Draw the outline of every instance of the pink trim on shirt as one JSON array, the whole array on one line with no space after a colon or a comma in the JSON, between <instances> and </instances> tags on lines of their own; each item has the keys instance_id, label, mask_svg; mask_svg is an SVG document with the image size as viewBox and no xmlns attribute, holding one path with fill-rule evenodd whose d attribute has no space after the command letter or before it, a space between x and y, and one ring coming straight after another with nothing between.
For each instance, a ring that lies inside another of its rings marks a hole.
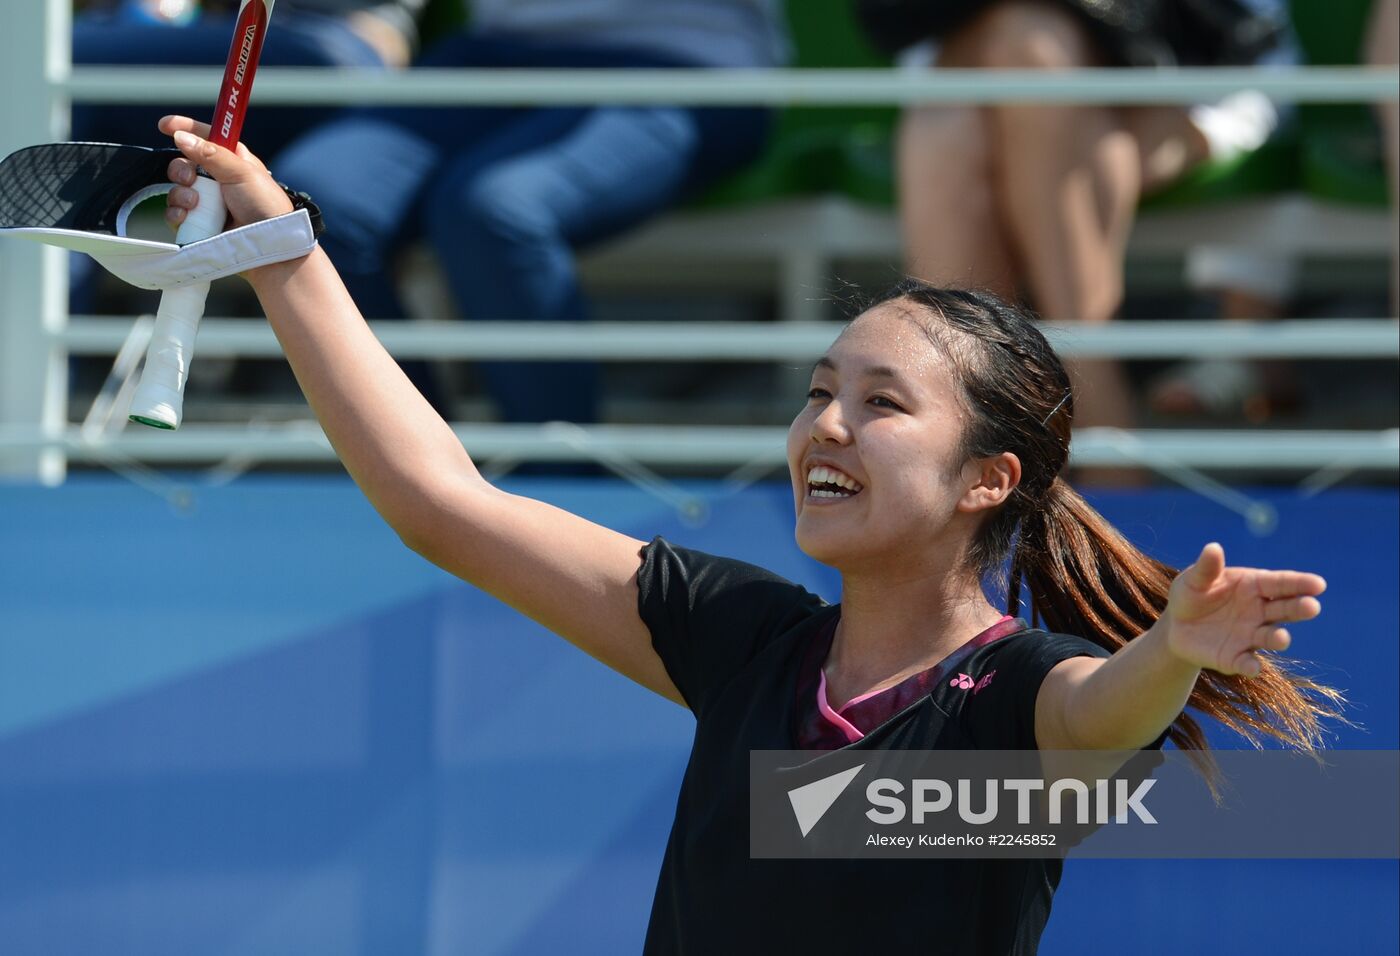
<instances>
[{"instance_id":1,"label":"pink trim on shirt","mask_svg":"<svg viewBox=\"0 0 1400 956\"><path fill-rule=\"evenodd\" d=\"M863 738L864 733L830 707L827 692L826 678L823 670L820 677L817 693L817 700L818 708L823 717L843 732L849 742L854 742Z\"/></svg>"},{"instance_id":2,"label":"pink trim on shirt","mask_svg":"<svg viewBox=\"0 0 1400 956\"><path fill-rule=\"evenodd\" d=\"M891 690L903 684L873 690L849 700L838 710L831 707L828 699L825 673L823 665L819 671L820 675L817 691L817 707L821 715L844 734L849 742L854 742L863 738L865 734L841 713L861 702ZM1014 619L1011 615L1004 615L1001 619L979 636L986 635L996 628ZM915 675L905 681L913 680L921 675Z\"/></svg>"},{"instance_id":3,"label":"pink trim on shirt","mask_svg":"<svg viewBox=\"0 0 1400 956\"><path fill-rule=\"evenodd\" d=\"M865 693L849 700L841 707L837 709L837 713L841 713L845 711L849 708L871 697L883 692L886 688L879 688ZM824 671L823 669L822 680L825 681Z\"/></svg>"}]
</instances>

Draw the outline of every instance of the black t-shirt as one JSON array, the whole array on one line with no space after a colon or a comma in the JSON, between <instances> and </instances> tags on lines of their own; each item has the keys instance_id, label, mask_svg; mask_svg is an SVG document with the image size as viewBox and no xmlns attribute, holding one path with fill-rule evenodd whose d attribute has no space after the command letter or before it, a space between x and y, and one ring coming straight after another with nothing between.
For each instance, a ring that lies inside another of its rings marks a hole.
<instances>
[{"instance_id":1,"label":"black t-shirt","mask_svg":"<svg viewBox=\"0 0 1400 956\"><path fill-rule=\"evenodd\" d=\"M781 860L749 858L748 785L750 750L797 750L796 682L804 652L839 615L839 607L772 573L745 563L680 548L658 537L645 548L639 576L639 609L668 672L698 720L696 733L658 883L644 950L650 956L669 954L961 954L990 956L1034 954L1062 871L1059 860ZM849 746L853 749L1035 749L1034 710L1040 683L1057 663L1076 656L1109 657L1108 651L1082 638L1026 629L976 648L956 669L995 677L975 694L940 680L932 691Z\"/></svg>"}]
</instances>

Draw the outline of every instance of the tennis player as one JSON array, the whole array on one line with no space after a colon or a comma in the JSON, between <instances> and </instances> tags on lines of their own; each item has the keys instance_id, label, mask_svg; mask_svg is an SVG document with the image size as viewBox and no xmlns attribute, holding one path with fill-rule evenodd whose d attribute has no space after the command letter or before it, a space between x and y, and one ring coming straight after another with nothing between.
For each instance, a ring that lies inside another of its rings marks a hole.
<instances>
[{"instance_id":1,"label":"tennis player","mask_svg":"<svg viewBox=\"0 0 1400 956\"><path fill-rule=\"evenodd\" d=\"M308 400L352 477L408 547L543 624L611 667L696 714L697 730L652 908L647 954L852 953L1030 954L1037 949L1061 866L1048 860L750 860L748 853L748 754L753 749L837 748L1134 750L1171 740L1185 749L1207 746L1188 705L1253 738L1264 734L1301 749L1318 745L1321 720L1338 714L1339 694L1285 670L1270 654L1289 647L1288 623L1316 617L1325 582L1315 574L1230 567L1216 543L1180 574L1137 551L1064 482L1074 404L1063 365L1025 314L988 295L908 283L852 321L814 369L810 394L790 429L787 451L796 508L796 538L803 552L841 572L843 603L837 607L761 568L689 550L660 538L643 542L486 483L457 439L371 334L324 253L247 273ZM198 200L190 186L196 162L221 182L234 225L287 213L289 198L241 143L236 155L206 142L207 128L184 117L162 120L186 158L171 163L170 221L176 225ZM1010 559L1009 614L992 605L980 582ZM1022 580L1044 631L1015 617Z\"/></svg>"}]
</instances>

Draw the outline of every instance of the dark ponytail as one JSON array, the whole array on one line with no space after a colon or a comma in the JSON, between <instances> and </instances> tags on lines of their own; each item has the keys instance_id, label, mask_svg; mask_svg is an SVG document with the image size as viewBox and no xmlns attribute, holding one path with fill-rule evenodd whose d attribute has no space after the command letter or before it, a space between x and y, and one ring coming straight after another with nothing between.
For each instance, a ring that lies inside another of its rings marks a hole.
<instances>
[{"instance_id":1,"label":"dark ponytail","mask_svg":"<svg viewBox=\"0 0 1400 956\"><path fill-rule=\"evenodd\" d=\"M879 301L903 305L948 360L962 387L968 418L960 460L1011 452L1021 461L1022 479L1007 502L985 522L967 557L973 571L987 577L1006 567L1007 613L1019 613L1023 585L1028 594L1030 616L1051 631L1082 636L1113 652L1152 626L1163 611L1176 570L1141 552L1060 477L1068 461L1074 403L1067 371L1028 313L985 293L941 288L907 279ZM1265 736L1301 750L1314 750L1323 742L1322 720L1340 718L1341 693L1290 671L1264 654L1261 673L1253 678L1202 671L1187 705L1223 723L1257 746ZM1185 712L1171 726L1169 738L1209 773L1213 764L1199 723Z\"/></svg>"},{"instance_id":2,"label":"dark ponytail","mask_svg":"<svg viewBox=\"0 0 1400 956\"><path fill-rule=\"evenodd\" d=\"M1021 579L1008 582L1009 605L1020 604L1014 590L1022 578L1028 590L1031 614L1053 632L1082 635L1113 652L1152 626L1163 611L1176 570L1142 553L1062 479L1055 478L1041 508L1023 517L1013 560ZM1187 705L1218 720L1257 747L1264 735L1299 749L1312 750L1323 744L1322 720L1340 717L1341 694L1289 671L1266 656L1261 658L1261 672L1253 678L1202 670ZM1203 752L1208 747L1198 721L1184 712L1173 724L1168 736L1180 749Z\"/></svg>"},{"instance_id":3,"label":"dark ponytail","mask_svg":"<svg viewBox=\"0 0 1400 956\"><path fill-rule=\"evenodd\" d=\"M1104 645L1116 650L1127 639L1147 629L1161 615L1175 570L1140 552L1060 477L1054 478L1039 506L1024 513L1013 555L1014 574L1008 582L1008 604L1018 604L1020 580L1026 581L1031 615L1059 633L1107 636L1114 643Z\"/></svg>"}]
</instances>

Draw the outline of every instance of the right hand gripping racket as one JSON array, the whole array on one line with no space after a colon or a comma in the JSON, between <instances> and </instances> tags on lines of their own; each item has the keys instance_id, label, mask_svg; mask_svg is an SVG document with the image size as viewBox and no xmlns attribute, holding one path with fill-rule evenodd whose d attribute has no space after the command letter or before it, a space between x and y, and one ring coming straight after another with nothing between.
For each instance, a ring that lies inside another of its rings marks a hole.
<instances>
[{"instance_id":1,"label":"right hand gripping racket","mask_svg":"<svg viewBox=\"0 0 1400 956\"><path fill-rule=\"evenodd\" d=\"M203 314L209 285L205 283L163 291L141 381L133 397L129 415L131 421L163 429L177 429L182 421L183 396L198 326ZM270 17L275 0L242 0L213 120L210 141L231 150L237 145ZM178 229L175 241L182 245L209 238L224 230L226 211L218 183L202 174L195 183L200 202Z\"/></svg>"}]
</instances>

